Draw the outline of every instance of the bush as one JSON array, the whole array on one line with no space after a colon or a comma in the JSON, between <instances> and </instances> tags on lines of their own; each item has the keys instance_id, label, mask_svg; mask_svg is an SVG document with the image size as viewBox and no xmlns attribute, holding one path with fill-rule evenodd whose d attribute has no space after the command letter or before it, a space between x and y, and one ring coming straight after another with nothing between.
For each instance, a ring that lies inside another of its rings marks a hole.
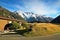
<instances>
[{"instance_id":1,"label":"bush","mask_svg":"<svg viewBox=\"0 0 60 40\"><path fill-rule=\"evenodd\" d=\"M14 28L19 29L21 27L19 23L15 22L12 23Z\"/></svg>"},{"instance_id":2,"label":"bush","mask_svg":"<svg viewBox=\"0 0 60 40\"><path fill-rule=\"evenodd\" d=\"M21 25L27 29L29 28L29 24L25 23L21 23L23 24Z\"/></svg>"}]
</instances>

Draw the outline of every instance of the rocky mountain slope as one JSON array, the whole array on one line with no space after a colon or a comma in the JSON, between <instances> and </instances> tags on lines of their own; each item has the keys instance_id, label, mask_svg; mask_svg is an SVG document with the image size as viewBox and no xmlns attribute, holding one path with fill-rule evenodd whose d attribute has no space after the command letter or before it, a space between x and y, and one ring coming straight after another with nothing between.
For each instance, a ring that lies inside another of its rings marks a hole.
<instances>
[{"instance_id":1,"label":"rocky mountain slope","mask_svg":"<svg viewBox=\"0 0 60 40\"><path fill-rule=\"evenodd\" d=\"M8 18L14 19L23 20L25 21L21 16L16 13L11 12L8 10L0 6L0 16L2 16Z\"/></svg>"},{"instance_id":2,"label":"rocky mountain slope","mask_svg":"<svg viewBox=\"0 0 60 40\"><path fill-rule=\"evenodd\" d=\"M37 14L35 14L31 12L23 12L19 10L15 12L17 13L27 21L30 22L49 22L53 20L53 18L44 16Z\"/></svg>"}]
</instances>

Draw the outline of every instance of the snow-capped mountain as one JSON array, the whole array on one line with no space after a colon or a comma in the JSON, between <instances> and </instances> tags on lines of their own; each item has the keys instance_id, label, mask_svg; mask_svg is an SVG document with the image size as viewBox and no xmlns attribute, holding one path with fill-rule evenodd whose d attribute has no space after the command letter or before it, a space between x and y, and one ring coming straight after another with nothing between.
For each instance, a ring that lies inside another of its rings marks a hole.
<instances>
[{"instance_id":1,"label":"snow-capped mountain","mask_svg":"<svg viewBox=\"0 0 60 40\"><path fill-rule=\"evenodd\" d=\"M19 10L20 11L16 11L16 13L17 13L22 17L28 22L50 22L53 18L40 15L32 13L33 12L23 12Z\"/></svg>"}]
</instances>

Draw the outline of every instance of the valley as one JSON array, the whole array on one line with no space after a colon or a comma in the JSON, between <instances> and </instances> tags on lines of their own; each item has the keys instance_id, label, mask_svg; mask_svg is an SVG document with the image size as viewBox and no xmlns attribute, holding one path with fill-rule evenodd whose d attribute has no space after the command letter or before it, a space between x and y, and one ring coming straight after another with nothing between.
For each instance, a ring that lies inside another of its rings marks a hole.
<instances>
[{"instance_id":1,"label":"valley","mask_svg":"<svg viewBox=\"0 0 60 40\"><path fill-rule=\"evenodd\" d=\"M35 14L29 12L25 12L26 13L18 12L18 13L16 12L16 13L15 12L11 12L6 9L0 7L0 17L3 17L3 19L0 18L0 23L2 24L0 26L1 31L3 31L3 32L0 32L0 40L57 40L57 39L60 40L59 36L60 37L60 21L59 20L60 20L60 15L54 19L50 17L43 16ZM5 26L7 25L7 21L8 21L8 24L9 24L9 20L13 22L11 23L12 25ZM22 20L19 23L18 21L12 21L14 19L14 20ZM4 30L5 27L6 27L6 30ZM11 14L11 13L13 13ZM11 30L11 29L13 29ZM8 19L8 20L7 20ZM6 23L5 22L6 22ZM2 30L3 29L3 30ZM12 30L13 30L13 31Z\"/></svg>"},{"instance_id":2,"label":"valley","mask_svg":"<svg viewBox=\"0 0 60 40\"><path fill-rule=\"evenodd\" d=\"M60 20L60 15L55 18L48 17L43 15L34 14L33 12L24 12L20 10L18 10L14 12L12 12L2 7L2 6L0 6L0 17L3 17L3 19L2 20L0 20L1 21L1 23L4 23L4 25L0 26L2 32L2 28L5 31L4 28L6 26L6 29L7 31L10 31L10 29L13 29L15 33L16 32L18 34L23 36L30 37L30 36L47 36L47 35L56 34L56 33L60 33L60 23L59 23L60 22L59 20ZM11 25L6 26L7 24L5 24L3 20L8 21L8 24L9 24L9 21L12 21L12 23L10 23ZM11 19L14 19L14 20L22 20L20 22L19 21L12 21ZM5 18L7 18L6 20ZM6 17L4 18L4 17ZM0 18L1 19L1 18ZM2 27L3 26L3 27ZM9 29L9 30L8 29ZM18 29L18 30L17 30Z\"/></svg>"},{"instance_id":3,"label":"valley","mask_svg":"<svg viewBox=\"0 0 60 40\"><path fill-rule=\"evenodd\" d=\"M60 40L60 0L0 0L0 40Z\"/></svg>"}]
</instances>

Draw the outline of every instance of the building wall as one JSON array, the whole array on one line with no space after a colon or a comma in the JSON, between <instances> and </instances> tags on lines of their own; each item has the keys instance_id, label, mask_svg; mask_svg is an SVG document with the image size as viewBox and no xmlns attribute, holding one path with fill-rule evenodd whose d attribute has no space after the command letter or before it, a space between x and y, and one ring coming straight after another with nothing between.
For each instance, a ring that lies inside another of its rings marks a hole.
<instances>
[{"instance_id":1,"label":"building wall","mask_svg":"<svg viewBox=\"0 0 60 40\"><path fill-rule=\"evenodd\" d=\"M4 20L0 19L0 31L4 31L4 28L5 26L8 22L8 20Z\"/></svg>"}]
</instances>

